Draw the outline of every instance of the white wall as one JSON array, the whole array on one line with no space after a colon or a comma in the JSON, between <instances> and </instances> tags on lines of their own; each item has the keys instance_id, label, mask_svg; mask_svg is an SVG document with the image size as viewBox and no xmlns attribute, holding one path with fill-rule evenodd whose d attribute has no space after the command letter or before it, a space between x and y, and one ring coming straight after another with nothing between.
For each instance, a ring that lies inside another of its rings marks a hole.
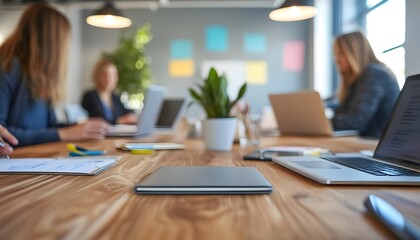
<instances>
[{"instance_id":1,"label":"white wall","mask_svg":"<svg viewBox=\"0 0 420 240\"><path fill-rule=\"evenodd\" d=\"M69 53L69 62L67 80L66 99L66 103L79 103L81 96L81 91L83 83L81 75L81 61L82 57L81 50L81 42L82 38L81 31L81 25L85 23L81 21L81 11L77 8L69 7L65 7L60 9L65 13L69 20L71 25L71 37Z\"/></svg>"},{"instance_id":2,"label":"white wall","mask_svg":"<svg viewBox=\"0 0 420 240\"><path fill-rule=\"evenodd\" d=\"M314 58L313 63L313 69L314 79L313 86L314 90L319 92L322 98L326 98L330 97L334 94L332 91L333 80L331 75L332 69L332 44L333 40L332 31L332 1L318 0L314 2L318 10L318 14L314 19L314 24L313 37L314 41L313 54Z\"/></svg>"},{"instance_id":3,"label":"white wall","mask_svg":"<svg viewBox=\"0 0 420 240\"><path fill-rule=\"evenodd\" d=\"M150 65L154 84L165 86L169 90L165 93L167 97L179 97L188 96L188 88L202 81L201 73L202 63L210 61L242 61L265 61L267 65L267 84L249 84L244 99L249 102L253 112L260 112L264 106L269 105L268 94L275 93L296 91L312 87L313 76L311 71L313 60L312 56L311 37L312 20L293 22L274 22L268 18L269 9L259 9L236 8L228 9L205 8L173 9L161 9L155 12L145 9L136 9L124 10L124 14L131 18L133 22L132 28L140 27L144 22L150 22L153 39L146 49L146 53L153 60ZM87 89L91 84L91 73L93 65L103 51L111 51L116 48L121 30L115 29L101 29L93 27L81 22L82 30L82 58L81 70L84 81L83 86ZM179 78L171 76L168 72L168 67L171 59L170 54L170 42L174 39L187 39L193 41L193 59L195 66L193 76ZM283 67L283 62L288 61L283 59L284 50L283 45L290 41L304 41L305 52L304 65L302 71L289 71ZM205 45L205 30L207 25L224 25L228 30L228 50L223 52L215 52L207 51ZM266 52L253 54L243 50L243 36L247 33L263 33L266 37ZM84 18L92 11L83 11ZM193 109L189 109L187 113L195 114Z\"/></svg>"},{"instance_id":4,"label":"white wall","mask_svg":"<svg viewBox=\"0 0 420 240\"><path fill-rule=\"evenodd\" d=\"M19 19L20 15L22 11L22 8L18 8L14 9L11 9L7 11L1 10L0 11L0 44L2 44L5 39L11 34L15 27Z\"/></svg>"},{"instance_id":5,"label":"white wall","mask_svg":"<svg viewBox=\"0 0 420 240\"><path fill-rule=\"evenodd\" d=\"M420 33L418 25L420 21L420 1L416 0L406 0L406 32L405 53L406 53L405 57L406 65L406 77L414 74L420 74Z\"/></svg>"}]
</instances>

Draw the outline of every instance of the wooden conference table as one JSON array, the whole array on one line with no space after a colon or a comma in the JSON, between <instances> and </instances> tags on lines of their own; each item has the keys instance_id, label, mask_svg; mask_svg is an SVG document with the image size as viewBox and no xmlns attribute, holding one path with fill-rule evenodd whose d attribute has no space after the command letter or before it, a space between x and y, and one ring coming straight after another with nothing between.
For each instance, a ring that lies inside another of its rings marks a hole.
<instances>
[{"instance_id":1,"label":"wooden conference table","mask_svg":"<svg viewBox=\"0 0 420 240\"><path fill-rule=\"evenodd\" d=\"M250 148L241 148L236 143L230 152L205 151L201 139L189 139L184 136L171 136L155 135L150 137L138 139L111 138L101 141L73 142L84 147L108 149L109 154L118 154L123 156L115 166L96 176L20 175L0 175L0 239L213 239L375 239L394 239L393 235L365 210L363 202L368 194L385 191L415 202L420 202L420 189L416 187L356 186L327 186L316 183L290 171L272 162L250 161L242 160L242 155L254 149ZM272 183L274 189L271 194L263 195L136 195L133 191L133 187L139 180L159 167L167 165L254 166ZM377 141L360 139L356 137L339 138L282 136L261 138L261 148L277 145L301 145L327 148L334 152L348 152L366 149L373 150ZM150 142L174 141L186 144L186 150L159 151L148 155L135 155L118 151L113 144L127 141ZM11 157L58 157L67 154L64 141L17 149ZM413 220L419 223L416 213Z\"/></svg>"}]
</instances>

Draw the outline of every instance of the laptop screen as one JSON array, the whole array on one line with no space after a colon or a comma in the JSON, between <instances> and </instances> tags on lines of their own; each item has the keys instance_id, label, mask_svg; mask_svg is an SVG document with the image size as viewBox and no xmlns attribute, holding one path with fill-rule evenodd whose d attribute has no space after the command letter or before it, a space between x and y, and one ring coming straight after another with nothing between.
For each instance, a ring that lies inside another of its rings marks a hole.
<instances>
[{"instance_id":1,"label":"laptop screen","mask_svg":"<svg viewBox=\"0 0 420 240\"><path fill-rule=\"evenodd\" d=\"M389 122L388 123L387 127L383 133L375 151L374 157L382 159L406 160L420 164L420 149L419 145L420 139L420 74L418 75L408 77L395 105Z\"/></svg>"},{"instance_id":2,"label":"laptop screen","mask_svg":"<svg viewBox=\"0 0 420 240\"><path fill-rule=\"evenodd\" d=\"M183 99L165 99L163 103L161 108L160 113L158 120L156 124L156 128L171 128L176 122L182 112L183 105L185 100Z\"/></svg>"}]
</instances>

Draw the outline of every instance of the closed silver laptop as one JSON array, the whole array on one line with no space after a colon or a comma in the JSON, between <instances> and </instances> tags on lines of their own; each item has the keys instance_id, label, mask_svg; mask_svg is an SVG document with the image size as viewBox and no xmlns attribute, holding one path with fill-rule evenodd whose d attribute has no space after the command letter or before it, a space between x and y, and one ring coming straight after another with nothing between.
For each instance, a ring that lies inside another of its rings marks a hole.
<instances>
[{"instance_id":1,"label":"closed silver laptop","mask_svg":"<svg viewBox=\"0 0 420 240\"><path fill-rule=\"evenodd\" d=\"M420 141L420 74L408 77L395 105L387 126L382 134L373 156L374 157L365 157L359 154L340 154L321 157L273 157L273 161L318 182L325 184L349 184L372 185L413 185L420 186L420 149L419 145Z\"/></svg>"},{"instance_id":2,"label":"closed silver laptop","mask_svg":"<svg viewBox=\"0 0 420 240\"><path fill-rule=\"evenodd\" d=\"M164 166L144 178L134 187L134 191L139 194L266 194L272 192L272 185L256 168L252 167L220 166Z\"/></svg>"}]
</instances>

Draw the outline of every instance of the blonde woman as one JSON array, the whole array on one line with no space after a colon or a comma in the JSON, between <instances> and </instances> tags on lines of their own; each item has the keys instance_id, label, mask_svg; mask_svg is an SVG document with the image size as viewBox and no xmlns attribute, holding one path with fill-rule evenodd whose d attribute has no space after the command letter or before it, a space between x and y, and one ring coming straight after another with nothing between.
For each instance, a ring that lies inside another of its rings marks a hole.
<instances>
[{"instance_id":1,"label":"blonde woman","mask_svg":"<svg viewBox=\"0 0 420 240\"><path fill-rule=\"evenodd\" d=\"M333 124L336 129L353 129L358 130L361 136L378 138L385 127L399 93L399 88L395 77L388 67L377 59L366 37L360 32L353 32L337 37L334 44L334 52L336 64L341 78L341 88L339 92L339 104L335 111L335 115L332 120Z\"/></svg>"},{"instance_id":2,"label":"blonde woman","mask_svg":"<svg viewBox=\"0 0 420 240\"><path fill-rule=\"evenodd\" d=\"M99 119L90 120L84 124L58 128L53 108L62 98L62 87L65 81L67 61L67 54L70 35L70 26L68 20L58 11L45 2L39 2L28 6L24 11L15 30L0 47L0 123L19 139L19 146L29 145L62 140L99 139L104 138L110 127L107 123Z\"/></svg>"},{"instance_id":3,"label":"blonde woman","mask_svg":"<svg viewBox=\"0 0 420 240\"><path fill-rule=\"evenodd\" d=\"M96 88L85 93L82 100L82 107L88 112L90 117L100 117L113 124L119 123L120 124L135 124L137 121L137 117L132 110L130 110L124 107L120 100L120 96L114 93L116 87L118 82L118 73L115 64L106 58L101 58L95 65L93 71L93 78Z\"/></svg>"}]
</instances>

